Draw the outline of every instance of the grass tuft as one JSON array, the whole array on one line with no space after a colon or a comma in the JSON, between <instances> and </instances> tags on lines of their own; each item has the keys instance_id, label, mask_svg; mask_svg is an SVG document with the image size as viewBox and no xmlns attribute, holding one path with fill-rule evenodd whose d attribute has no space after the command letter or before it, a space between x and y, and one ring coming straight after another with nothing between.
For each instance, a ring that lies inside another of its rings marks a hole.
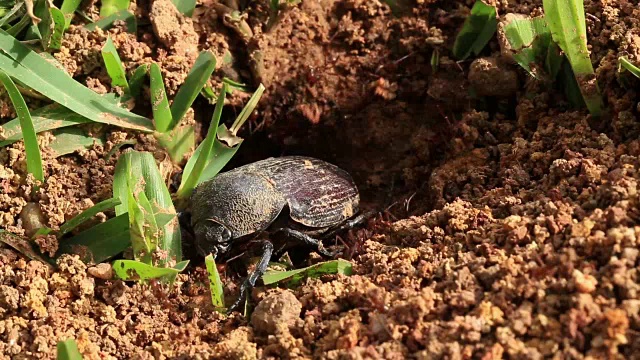
<instances>
[{"instance_id":1,"label":"grass tuft","mask_svg":"<svg viewBox=\"0 0 640 360\"><path fill-rule=\"evenodd\" d=\"M6 89L11 101L18 116L23 137L25 148L27 171L34 176L35 179L41 182L45 180L41 155L32 118L28 108L20 92L13 81L4 71L0 71L0 81Z\"/></svg>"},{"instance_id":2,"label":"grass tuft","mask_svg":"<svg viewBox=\"0 0 640 360\"><path fill-rule=\"evenodd\" d=\"M466 20L456 38L453 48L453 55L460 60L464 60L473 54L478 56L493 36L497 29L497 12L495 6L487 5L483 0L477 0L471 10L471 14Z\"/></svg>"}]
</instances>

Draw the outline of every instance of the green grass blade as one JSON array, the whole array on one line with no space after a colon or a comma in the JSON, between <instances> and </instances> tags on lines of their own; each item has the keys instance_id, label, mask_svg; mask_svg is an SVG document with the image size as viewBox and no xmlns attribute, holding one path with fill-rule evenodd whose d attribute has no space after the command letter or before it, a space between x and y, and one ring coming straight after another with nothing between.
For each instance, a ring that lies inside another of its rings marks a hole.
<instances>
[{"instance_id":1,"label":"green grass blade","mask_svg":"<svg viewBox=\"0 0 640 360\"><path fill-rule=\"evenodd\" d=\"M111 198L103 201L85 210L81 213L73 218L62 225L57 233L57 236L60 237L71 231L83 223L89 220L99 213L107 210L113 208L121 203L120 199L115 198Z\"/></svg>"},{"instance_id":2,"label":"green grass blade","mask_svg":"<svg viewBox=\"0 0 640 360\"><path fill-rule=\"evenodd\" d=\"M150 120L120 107L79 83L72 78L62 70L58 68L5 32L0 30L0 68L12 77L18 78L22 83L48 97L52 100L95 122L105 123L119 127L149 132L153 131L153 126Z\"/></svg>"},{"instance_id":3,"label":"green grass blade","mask_svg":"<svg viewBox=\"0 0 640 360\"><path fill-rule=\"evenodd\" d=\"M12 36L16 36L24 30L31 22L31 18L28 15L24 14L20 21L13 25L8 29L6 30L7 34L9 34Z\"/></svg>"},{"instance_id":4,"label":"green grass blade","mask_svg":"<svg viewBox=\"0 0 640 360\"><path fill-rule=\"evenodd\" d=\"M264 85L260 84L243 109L234 122L230 130L231 133L235 136L239 130L249 117L257 105L262 96L265 89Z\"/></svg>"},{"instance_id":5,"label":"green grass blade","mask_svg":"<svg viewBox=\"0 0 640 360\"><path fill-rule=\"evenodd\" d=\"M63 128L53 132L55 139L49 144L49 148L52 150L56 157L58 157L73 153L85 149L90 149L96 144L104 146L106 142L102 137L95 138L87 134L86 132L79 128Z\"/></svg>"},{"instance_id":6,"label":"green grass blade","mask_svg":"<svg viewBox=\"0 0 640 360\"><path fill-rule=\"evenodd\" d=\"M54 7L47 8L46 14L43 16L43 20L39 25L39 27L45 49L60 49L62 41L63 34L66 27L66 19L64 14L58 9Z\"/></svg>"},{"instance_id":7,"label":"green grass blade","mask_svg":"<svg viewBox=\"0 0 640 360\"><path fill-rule=\"evenodd\" d=\"M173 122L169 128L170 130L177 125L184 116L193 103L196 98L207 82L216 67L216 57L209 51L202 51L199 55L184 82L177 93L171 106L171 110Z\"/></svg>"},{"instance_id":8,"label":"green grass blade","mask_svg":"<svg viewBox=\"0 0 640 360\"><path fill-rule=\"evenodd\" d=\"M73 339L68 339L68 340L57 342L57 360L82 360L83 358L78 348L76 341Z\"/></svg>"},{"instance_id":9,"label":"green grass blade","mask_svg":"<svg viewBox=\"0 0 640 360\"><path fill-rule=\"evenodd\" d=\"M106 69L111 79L112 86L122 87L125 91L129 92L129 85L126 76L125 69L121 61L118 53L115 47L111 38L107 36L107 40L101 50L103 60L105 64Z\"/></svg>"},{"instance_id":10,"label":"green grass blade","mask_svg":"<svg viewBox=\"0 0 640 360\"><path fill-rule=\"evenodd\" d=\"M128 82L129 86L129 92L131 97L137 98L141 93L147 75L149 70L149 64L143 64L138 67L134 72Z\"/></svg>"},{"instance_id":11,"label":"green grass blade","mask_svg":"<svg viewBox=\"0 0 640 360\"><path fill-rule=\"evenodd\" d=\"M17 2L10 11L3 15L3 16L0 20L0 27L3 27L8 24L12 22L20 16L24 3L20 2Z\"/></svg>"},{"instance_id":12,"label":"green grass blade","mask_svg":"<svg viewBox=\"0 0 640 360\"><path fill-rule=\"evenodd\" d=\"M204 182L213 178L224 168L237 152L242 143L242 141L231 147L223 143L218 139L216 139L209 162L203 171L201 176L200 176L198 184ZM224 123L220 128L225 129Z\"/></svg>"},{"instance_id":13,"label":"green grass blade","mask_svg":"<svg viewBox=\"0 0 640 360\"><path fill-rule=\"evenodd\" d=\"M182 261L172 268L166 267L158 267L133 260L116 260L112 267L117 277L126 281L145 281L153 279L167 278L172 283L176 276L185 269L189 262L189 260Z\"/></svg>"},{"instance_id":14,"label":"green grass blade","mask_svg":"<svg viewBox=\"0 0 640 360\"><path fill-rule=\"evenodd\" d=\"M57 104L53 104L37 109L31 114L34 127L36 133L43 132L90 122L90 120L67 109ZM1 126L4 132L5 139L0 142L0 147L8 145L23 139L23 134L20 125L20 119L16 118Z\"/></svg>"},{"instance_id":15,"label":"green grass blade","mask_svg":"<svg viewBox=\"0 0 640 360\"><path fill-rule=\"evenodd\" d=\"M453 48L453 54L457 59L462 60L468 58L471 54L478 55L488 43L493 36L497 29L497 13L495 7L490 5L485 4L482 0L477 0L471 10L471 14L466 20L461 30L457 36Z\"/></svg>"},{"instance_id":16,"label":"green grass blade","mask_svg":"<svg viewBox=\"0 0 640 360\"><path fill-rule=\"evenodd\" d=\"M131 151L122 154L116 165L114 177L113 189L114 193L113 197L121 199L121 204L116 207L116 215L125 214L128 210L129 174L135 175L134 182L143 182L145 198L150 202L151 210L157 223L162 223L159 219L165 215L171 216L172 220L156 235L159 249L167 252L167 259L160 262L163 264L173 259L177 262L182 261L182 252L180 228L176 216L176 212L171 197L158 168L152 153Z\"/></svg>"},{"instance_id":17,"label":"green grass blade","mask_svg":"<svg viewBox=\"0 0 640 360\"><path fill-rule=\"evenodd\" d=\"M12 79L4 72L0 70L0 81L6 89L12 103L20 121L22 132L24 139L26 157L27 169L29 173L33 174L36 180L44 181L44 174L41 155L33 122L28 108L22 96Z\"/></svg>"},{"instance_id":18,"label":"green grass blade","mask_svg":"<svg viewBox=\"0 0 640 360\"><path fill-rule=\"evenodd\" d=\"M120 11L127 10L129 6L130 2L129 0L103 0L100 10L100 18L108 17Z\"/></svg>"},{"instance_id":19,"label":"green grass blade","mask_svg":"<svg viewBox=\"0 0 640 360\"><path fill-rule=\"evenodd\" d=\"M620 57L619 60L619 72L622 72L622 69L625 69L635 76L639 78L640 78L640 68L637 67L632 63L625 57Z\"/></svg>"},{"instance_id":20,"label":"green grass blade","mask_svg":"<svg viewBox=\"0 0 640 360\"><path fill-rule=\"evenodd\" d=\"M197 155L192 156L187 163L184 169L183 176L183 180L178 190L177 194L179 198L185 199L189 197L199 182L200 177L210 159L211 154L213 149L224 102L229 85L223 83L221 91L217 101L208 132L204 140L198 147L200 150Z\"/></svg>"},{"instance_id":21,"label":"green grass blade","mask_svg":"<svg viewBox=\"0 0 640 360\"><path fill-rule=\"evenodd\" d=\"M156 130L161 133L167 132L172 124L172 114L170 110L162 76L160 67L154 62L150 67L150 78L151 98L152 108Z\"/></svg>"},{"instance_id":22,"label":"green grass blade","mask_svg":"<svg viewBox=\"0 0 640 360\"><path fill-rule=\"evenodd\" d=\"M183 14L188 17L191 17L195 8L196 4L196 0L172 0L173 4L175 5L179 12Z\"/></svg>"},{"instance_id":23,"label":"green grass blade","mask_svg":"<svg viewBox=\"0 0 640 360\"><path fill-rule=\"evenodd\" d=\"M126 22L127 28L127 32L135 34L137 31L137 22L134 14L133 14L127 10L122 10L101 19L95 22L85 25L85 28L92 31L98 28L106 31L113 27L115 22L121 20Z\"/></svg>"},{"instance_id":24,"label":"green grass blade","mask_svg":"<svg viewBox=\"0 0 640 360\"><path fill-rule=\"evenodd\" d=\"M67 240L61 240L56 257L57 258L63 254L75 254L79 255L82 261L88 264L95 264L103 262L126 250L131 244L130 240L129 223L128 214L125 213L90 228L78 234Z\"/></svg>"},{"instance_id":25,"label":"green grass blade","mask_svg":"<svg viewBox=\"0 0 640 360\"><path fill-rule=\"evenodd\" d=\"M327 274L342 274L347 276L352 274L352 264L345 260L340 259L319 263L305 268L286 271L268 271L263 275L262 279L265 285L281 282L286 280L289 286L296 286L306 277L318 277Z\"/></svg>"},{"instance_id":26,"label":"green grass blade","mask_svg":"<svg viewBox=\"0 0 640 360\"><path fill-rule=\"evenodd\" d=\"M156 133L156 136L159 143L169 154L174 163L178 163L182 161L185 155L192 150L195 145L195 135L194 128L189 125L184 126L178 126L171 131L166 133Z\"/></svg>"},{"instance_id":27,"label":"green grass blade","mask_svg":"<svg viewBox=\"0 0 640 360\"><path fill-rule=\"evenodd\" d=\"M543 0L543 6L545 13L545 17L553 38L565 54L568 59L587 107L592 115L596 117L601 116L604 106L588 50L584 6L582 0Z\"/></svg>"},{"instance_id":28,"label":"green grass blade","mask_svg":"<svg viewBox=\"0 0 640 360\"><path fill-rule=\"evenodd\" d=\"M222 283L214 258L211 254L205 257L205 263L208 274L209 284L211 296L212 303L216 310L221 311L225 308L224 299L224 295Z\"/></svg>"},{"instance_id":29,"label":"green grass blade","mask_svg":"<svg viewBox=\"0 0 640 360\"><path fill-rule=\"evenodd\" d=\"M83 0L63 0L62 4L60 8L61 12L64 14L65 18L65 29L68 28L75 12L78 8L82 1Z\"/></svg>"}]
</instances>

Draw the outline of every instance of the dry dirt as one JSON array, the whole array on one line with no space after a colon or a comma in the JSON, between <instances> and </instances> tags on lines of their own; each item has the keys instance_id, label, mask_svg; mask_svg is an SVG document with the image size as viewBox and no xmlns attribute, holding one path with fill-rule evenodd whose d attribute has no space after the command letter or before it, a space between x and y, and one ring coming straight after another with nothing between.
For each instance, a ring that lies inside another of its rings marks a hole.
<instances>
[{"instance_id":1,"label":"dry dirt","mask_svg":"<svg viewBox=\"0 0 640 360\"><path fill-rule=\"evenodd\" d=\"M170 96L178 89L199 50L209 49L222 59L210 84L218 86L223 75L252 84L258 78L267 88L257 112L243 133L248 140L231 166L279 154L306 154L332 161L354 174L365 207L380 212L365 228L341 235L345 257L353 261L355 275L309 279L296 289L256 288L251 298L256 306L251 317L220 315L210 305L205 269L200 264L181 276L173 289L104 280L104 268L89 268L71 255L61 258L55 271L35 261L26 261L11 249L0 250L0 357L9 359L54 358L57 341L74 337L86 359L302 359L569 359L640 358L640 193L640 131L637 78L617 74L617 58L624 55L640 64L640 9L636 1L585 1L591 58L611 117L595 122L584 109L572 109L562 93L540 87L516 66L497 59L501 51L495 38L477 61L456 62L450 58L453 40L474 1L429 0L399 1L396 15L386 3L376 0L306 0L288 10L269 32L265 27L268 2L251 2L246 22L254 36L248 38L224 21L224 11L216 0L200 0L193 20L183 18L163 0L133 4L141 24L138 34L127 34L120 26L109 31L128 70L155 60L161 64ZM105 158L114 145L136 138L136 149L153 151L159 162L166 158L149 137L112 131L107 144L61 159L45 152L47 181L33 194L33 179L27 178L22 144L0 149L0 227L22 234L44 224L55 228L90 205L110 197L113 170L119 151ZM56 57L71 74L98 92L112 91L98 53L108 34L72 27ZM496 1L499 13L542 14L541 1ZM237 291L238 276L230 270L223 272L230 300ZM210 117L211 107L203 101L196 102L196 121ZM13 112L3 93L1 112L7 119ZM247 96L236 93L228 103L238 108ZM45 238L39 242L43 250L54 251L57 245ZM437 72L429 63L434 50L441 56ZM40 137L44 147L52 138L46 134Z\"/></svg>"}]
</instances>

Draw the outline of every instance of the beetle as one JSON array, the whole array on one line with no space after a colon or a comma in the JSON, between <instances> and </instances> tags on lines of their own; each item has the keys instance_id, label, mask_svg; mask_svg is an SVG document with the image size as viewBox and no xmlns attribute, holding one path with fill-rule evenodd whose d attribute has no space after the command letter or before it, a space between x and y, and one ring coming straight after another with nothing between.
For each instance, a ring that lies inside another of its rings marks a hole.
<instances>
[{"instance_id":1,"label":"beetle","mask_svg":"<svg viewBox=\"0 0 640 360\"><path fill-rule=\"evenodd\" d=\"M287 156L257 161L220 174L196 187L190 199L191 207L188 222L197 252L202 256L213 254L215 258L227 256L233 248L254 240L262 231L270 234L279 233L289 239L309 246L325 257L336 256L324 248L322 240L361 223L371 214L359 214L360 199L358 190L352 178L347 172L332 164L315 158L300 156ZM262 255L255 269L243 282L238 300L229 308L230 312L239 308L249 291L264 273L272 256L283 254L284 247L274 252L274 245L269 239L260 239Z\"/></svg>"}]
</instances>

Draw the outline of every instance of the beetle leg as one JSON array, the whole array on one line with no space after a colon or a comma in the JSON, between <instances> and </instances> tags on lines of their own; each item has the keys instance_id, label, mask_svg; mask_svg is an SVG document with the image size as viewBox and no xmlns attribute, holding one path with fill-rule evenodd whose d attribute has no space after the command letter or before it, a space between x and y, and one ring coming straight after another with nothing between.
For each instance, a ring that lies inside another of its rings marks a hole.
<instances>
[{"instance_id":1,"label":"beetle leg","mask_svg":"<svg viewBox=\"0 0 640 360\"><path fill-rule=\"evenodd\" d=\"M289 237L297 240L304 243L309 246L314 248L317 252L326 257L333 257L337 254L327 251L321 241L299 231L288 228L282 228L277 231L282 233Z\"/></svg>"},{"instance_id":2,"label":"beetle leg","mask_svg":"<svg viewBox=\"0 0 640 360\"><path fill-rule=\"evenodd\" d=\"M375 215L376 211L371 211L364 213L360 214L353 218L343 223L337 227L329 231L322 236L323 239L328 239L336 236L340 232L351 229L363 223L370 218Z\"/></svg>"},{"instance_id":3,"label":"beetle leg","mask_svg":"<svg viewBox=\"0 0 640 360\"><path fill-rule=\"evenodd\" d=\"M232 306L228 309L227 313L230 313L239 309L243 305L244 301L249 293L255 285L258 279L262 277L266 270L273 253L273 245L269 240L264 240L262 243L262 249L263 253L260 260L256 266L255 270L246 278L240 288L240 294L238 298Z\"/></svg>"}]
</instances>

